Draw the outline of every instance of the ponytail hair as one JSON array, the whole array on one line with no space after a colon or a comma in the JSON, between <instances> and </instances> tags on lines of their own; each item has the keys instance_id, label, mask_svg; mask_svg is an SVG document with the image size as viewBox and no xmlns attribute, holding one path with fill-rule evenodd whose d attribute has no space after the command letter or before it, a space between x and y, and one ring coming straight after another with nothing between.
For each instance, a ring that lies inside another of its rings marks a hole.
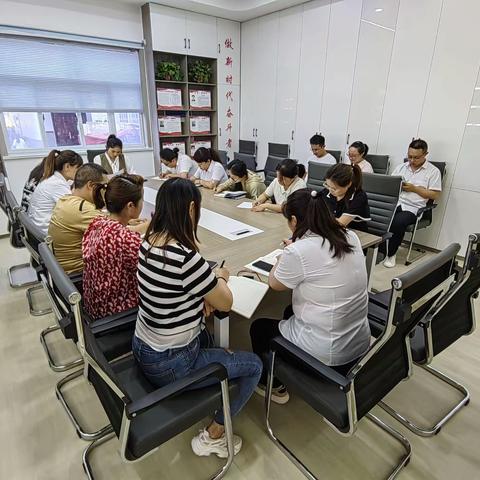
<instances>
[{"instance_id":1,"label":"ponytail hair","mask_svg":"<svg viewBox=\"0 0 480 480\"><path fill-rule=\"evenodd\" d=\"M220 158L218 154L214 149L210 148L200 147L195 152L193 158L197 163L205 163L211 160L215 162L217 162L222 163Z\"/></svg>"},{"instance_id":2,"label":"ponytail hair","mask_svg":"<svg viewBox=\"0 0 480 480\"><path fill-rule=\"evenodd\" d=\"M316 234L323 238L323 241L328 240L330 247L329 251L333 254L332 257L340 259L353 251L353 246L348 243L347 236L347 229L336 220L324 200L321 194L315 190L309 189L300 189L291 194L283 205L282 210L284 216L290 222L295 215L297 223L292 237L293 241L301 238L309 232Z\"/></svg>"},{"instance_id":3,"label":"ponytail hair","mask_svg":"<svg viewBox=\"0 0 480 480\"><path fill-rule=\"evenodd\" d=\"M356 141L350 145L350 148L355 148L362 157L364 160L368 153L369 149L368 145L360 141Z\"/></svg>"},{"instance_id":4,"label":"ponytail hair","mask_svg":"<svg viewBox=\"0 0 480 480\"><path fill-rule=\"evenodd\" d=\"M52 150L47 156L44 160L44 166L42 180L44 180L50 177L57 171L61 171L66 163L72 166L76 166L80 167L83 163L82 157L77 153L71 150L65 150L61 151L57 150Z\"/></svg>"},{"instance_id":5,"label":"ponytail hair","mask_svg":"<svg viewBox=\"0 0 480 480\"><path fill-rule=\"evenodd\" d=\"M362 190L362 171L358 165L350 165L341 163L334 165L328 169L325 178L331 180L341 187L346 187L351 183L345 195L345 200L347 204L350 197L356 192Z\"/></svg>"},{"instance_id":6,"label":"ponytail hair","mask_svg":"<svg viewBox=\"0 0 480 480\"><path fill-rule=\"evenodd\" d=\"M133 202L136 206L143 197L143 185L145 180L141 175L124 174L112 177L108 183L98 183L94 185L92 194L95 206L98 210L106 207L109 212L115 214L119 214L129 202Z\"/></svg>"},{"instance_id":7,"label":"ponytail hair","mask_svg":"<svg viewBox=\"0 0 480 480\"><path fill-rule=\"evenodd\" d=\"M122 141L118 138L117 138L115 134L110 134L107 139L106 145L106 149L118 147L121 149L123 149L123 145Z\"/></svg>"},{"instance_id":8,"label":"ponytail hair","mask_svg":"<svg viewBox=\"0 0 480 480\"><path fill-rule=\"evenodd\" d=\"M160 150L160 157L162 161L166 161L170 163L173 160L178 158L179 149L178 148L174 148L173 150L169 148L164 148Z\"/></svg>"}]
</instances>

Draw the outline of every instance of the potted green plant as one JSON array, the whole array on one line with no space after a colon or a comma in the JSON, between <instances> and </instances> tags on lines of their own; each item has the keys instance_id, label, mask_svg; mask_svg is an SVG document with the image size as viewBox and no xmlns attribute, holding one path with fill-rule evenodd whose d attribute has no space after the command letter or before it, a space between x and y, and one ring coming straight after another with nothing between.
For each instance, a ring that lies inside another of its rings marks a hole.
<instances>
[{"instance_id":1,"label":"potted green plant","mask_svg":"<svg viewBox=\"0 0 480 480\"><path fill-rule=\"evenodd\" d=\"M189 80L196 83L210 83L212 74L212 69L211 65L204 61L201 60L197 60L189 65Z\"/></svg>"},{"instance_id":2,"label":"potted green plant","mask_svg":"<svg viewBox=\"0 0 480 480\"><path fill-rule=\"evenodd\" d=\"M183 76L180 65L174 61L162 61L157 63L157 70L156 75L158 80L177 81L183 81Z\"/></svg>"}]
</instances>

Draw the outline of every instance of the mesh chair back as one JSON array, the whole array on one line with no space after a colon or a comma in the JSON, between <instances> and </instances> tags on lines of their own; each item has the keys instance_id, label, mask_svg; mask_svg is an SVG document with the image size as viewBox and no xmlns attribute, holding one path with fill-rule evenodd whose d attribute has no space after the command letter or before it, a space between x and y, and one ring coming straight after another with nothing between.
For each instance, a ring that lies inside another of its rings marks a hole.
<instances>
[{"instance_id":1,"label":"mesh chair back","mask_svg":"<svg viewBox=\"0 0 480 480\"><path fill-rule=\"evenodd\" d=\"M256 155L256 144L254 141L240 140L239 141L239 153L251 155Z\"/></svg>"},{"instance_id":2,"label":"mesh chair back","mask_svg":"<svg viewBox=\"0 0 480 480\"><path fill-rule=\"evenodd\" d=\"M229 160L229 158L227 152L223 150L218 150L219 157L223 166L226 170Z\"/></svg>"},{"instance_id":3,"label":"mesh chair back","mask_svg":"<svg viewBox=\"0 0 480 480\"><path fill-rule=\"evenodd\" d=\"M255 155L242 153L238 152L234 152L234 160L239 160L243 161L246 165L248 170L255 172L257 169L256 159Z\"/></svg>"},{"instance_id":4,"label":"mesh chair back","mask_svg":"<svg viewBox=\"0 0 480 480\"><path fill-rule=\"evenodd\" d=\"M268 143L268 156L272 156L284 158L288 158L289 156L289 146L288 144Z\"/></svg>"},{"instance_id":5,"label":"mesh chair back","mask_svg":"<svg viewBox=\"0 0 480 480\"><path fill-rule=\"evenodd\" d=\"M323 190L324 186L325 177L327 172L332 165L318 163L314 162L309 162L308 168L308 172L307 187L313 189L319 190Z\"/></svg>"},{"instance_id":6,"label":"mesh chair back","mask_svg":"<svg viewBox=\"0 0 480 480\"><path fill-rule=\"evenodd\" d=\"M340 150L325 150L329 153L335 158L337 163L341 163L341 159L342 153Z\"/></svg>"},{"instance_id":7,"label":"mesh chair back","mask_svg":"<svg viewBox=\"0 0 480 480\"><path fill-rule=\"evenodd\" d=\"M372 166L374 173L380 174L384 174L384 175L388 174L389 168L389 155L384 155L368 154L365 158Z\"/></svg>"},{"instance_id":8,"label":"mesh chair back","mask_svg":"<svg viewBox=\"0 0 480 480\"><path fill-rule=\"evenodd\" d=\"M371 347L373 353L370 357L367 352L366 362L363 366L355 375L354 385L358 420L367 413L401 381L409 376L411 366L410 347L407 338L409 334L443 294L440 288L449 285L456 255L461 247L457 244L452 244L440 253L423 262L413 269L393 280L392 284L393 290L401 294L399 298L394 298L389 307L389 314L393 312L393 333L379 349L375 351L375 344ZM376 342L380 342L384 340L382 335ZM430 293L438 287L438 291L434 294Z\"/></svg>"},{"instance_id":9,"label":"mesh chair back","mask_svg":"<svg viewBox=\"0 0 480 480\"><path fill-rule=\"evenodd\" d=\"M371 221L367 222L369 233L382 236L388 232L396 209L401 189L402 178L398 176L391 176L365 173L363 176L363 189L367 194L370 213Z\"/></svg>"},{"instance_id":10,"label":"mesh chair back","mask_svg":"<svg viewBox=\"0 0 480 480\"><path fill-rule=\"evenodd\" d=\"M95 157L104 153L105 153L105 149L100 149L102 150L87 150L87 159L89 163L93 163Z\"/></svg>"},{"instance_id":11,"label":"mesh chair back","mask_svg":"<svg viewBox=\"0 0 480 480\"><path fill-rule=\"evenodd\" d=\"M268 186L276 177L276 170L277 166L285 159L282 157L268 155L264 170L265 176L265 184Z\"/></svg>"}]
</instances>

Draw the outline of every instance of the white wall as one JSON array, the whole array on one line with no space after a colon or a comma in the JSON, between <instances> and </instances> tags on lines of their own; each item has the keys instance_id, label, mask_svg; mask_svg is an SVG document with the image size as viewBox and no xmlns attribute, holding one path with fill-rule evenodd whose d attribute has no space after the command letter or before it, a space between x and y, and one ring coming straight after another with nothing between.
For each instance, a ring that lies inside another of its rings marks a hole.
<instances>
[{"instance_id":1,"label":"white wall","mask_svg":"<svg viewBox=\"0 0 480 480\"><path fill-rule=\"evenodd\" d=\"M250 78L242 86L241 139L251 138L266 108L273 110L264 99L273 97L274 111L281 114L288 101L288 110L297 112L293 146L290 133L278 127L287 116L280 119L272 117L271 125L262 125L262 132L274 133L267 137L258 130L259 152L265 152L268 142L291 143L294 157L303 162L308 152L308 138L319 130L326 136L327 148L344 149L348 133L351 141L362 140L369 144L371 153L390 154L392 167L403 162L411 137L422 137L429 143L430 159L447 162L447 174L441 199L434 213L434 225L418 234L418 242L440 249L454 241L465 244L469 233L480 230L480 216L474 213L480 209L480 170L478 166L478 146L480 142L480 46L477 35L480 2L475 0L316 0L304 4L300 33L288 36L289 40L299 42L283 50L287 33L280 28L281 23L266 37L258 26L279 15L274 14L242 24L242 76ZM279 81L272 82L283 70L283 56L292 57L291 51L299 53L300 64L297 89L285 89ZM259 50L265 51L265 41L279 47L269 52L275 61L258 65ZM289 25L298 25L299 6L281 12L283 19L290 19ZM259 158L260 166L267 159Z\"/></svg>"}]
</instances>

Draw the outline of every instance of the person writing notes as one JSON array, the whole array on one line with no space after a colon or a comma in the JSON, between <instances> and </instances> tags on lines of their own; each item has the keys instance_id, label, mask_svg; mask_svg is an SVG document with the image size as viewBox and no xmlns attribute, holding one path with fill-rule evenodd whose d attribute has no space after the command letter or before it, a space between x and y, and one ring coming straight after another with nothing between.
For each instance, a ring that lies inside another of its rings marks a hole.
<instances>
[{"instance_id":1,"label":"person writing notes","mask_svg":"<svg viewBox=\"0 0 480 480\"><path fill-rule=\"evenodd\" d=\"M279 213L282 213L282 206L289 196L294 192L300 189L306 188L306 184L304 180L298 176L298 166L296 161L291 159L285 159L277 165L277 176L267 188L265 192L261 194L253 204L252 210L256 212L261 212L267 210ZM275 203L269 202L273 199Z\"/></svg>"},{"instance_id":2,"label":"person writing notes","mask_svg":"<svg viewBox=\"0 0 480 480\"><path fill-rule=\"evenodd\" d=\"M107 139L105 152L99 155L94 158L94 163L101 165L106 170L109 175L114 175L122 173L134 173L131 165L123 154L123 142L112 133Z\"/></svg>"},{"instance_id":3,"label":"person writing notes","mask_svg":"<svg viewBox=\"0 0 480 480\"><path fill-rule=\"evenodd\" d=\"M370 330L367 317L368 309L367 276L365 260L359 239L356 234L337 222L326 206L322 195L315 190L301 189L289 196L283 208L283 213L293 234L293 243L286 247L269 275L269 287L276 291L292 290L292 306L287 308L281 321L270 319L258 319L253 322L250 333L253 351L263 359L269 351L271 339L280 335L322 362L345 374L368 349L370 342ZM289 398L286 388L274 379L272 400L278 403L286 403ZM264 368L257 393L265 395L266 376L269 362L265 360Z\"/></svg>"},{"instance_id":4,"label":"person writing notes","mask_svg":"<svg viewBox=\"0 0 480 480\"><path fill-rule=\"evenodd\" d=\"M177 177L184 178L189 178L193 176L198 169L198 165L187 155L180 153L178 148L171 149L169 148L164 148L160 150L160 157L163 165L162 172L162 178L173 178Z\"/></svg>"},{"instance_id":5,"label":"person writing notes","mask_svg":"<svg viewBox=\"0 0 480 480\"><path fill-rule=\"evenodd\" d=\"M362 142L356 141L349 146L348 153L348 157L352 165L356 165L360 168L363 173L374 173L373 168L369 162L365 158L367 155L369 150L368 145Z\"/></svg>"},{"instance_id":6,"label":"person writing notes","mask_svg":"<svg viewBox=\"0 0 480 480\"><path fill-rule=\"evenodd\" d=\"M190 180L175 178L166 181L159 190L156 199L155 212L141 248L138 268L139 306L136 328L132 346L135 357L148 380L157 387L165 386L213 363L221 363L227 370L229 380L236 379L240 388L238 394L231 399L231 415L236 415L248 401L258 382L262 369L261 360L253 353L214 348L209 333L205 326L205 316L216 310L226 312L231 309L233 298L228 285L229 273L226 268L218 268L214 274L207 262L199 253L197 231L201 208L201 192ZM224 430L224 416L222 410L218 410L209 426L192 439L191 446L196 455L207 456L213 453L222 458L227 458L227 448ZM235 435L234 442L234 454L238 453L243 441ZM193 388L200 388L213 384L219 380L198 384Z\"/></svg>"},{"instance_id":7,"label":"person writing notes","mask_svg":"<svg viewBox=\"0 0 480 480\"><path fill-rule=\"evenodd\" d=\"M362 189L362 173L360 169L357 165L337 164L327 170L324 186L327 187L322 191L322 195L328 207L340 224L359 230L367 232L368 230L366 222L370 220L370 212L367 195Z\"/></svg>"},{"instance_id":8,"label":"person writing notes","mask_svg":"<svg viewBox=\"0 0 480 480\"><path fill-rule=\"evenodd\" d=\"M195 151L193 159L197 162L198 168L191 180L199 185L209 189L213 189L218 185L228 180L225 170L217 153L214 149L201 147Z\"/></svg>"},{"instance_id":9,"label":"person writing notes","mask_svg":"<svg viewBox=\"0 0 480 480\"><path fill-rule=\"evenodd\" d=\"M307 163L313 162L314 163L330 164L333 165L337 163L335 157L326 151L325 146L325 137L319 134L316 134L311 137L310 142L312 154L307 160Z\"/></svg>"},{"instance_id":10,"label":"person writing notes","mask_svg":"<svg viewBox=\"0 0 480 480\"><path fill-rule=\"evenodd\" d=\"M225 182L219 185L215 189L216 194L225 191L230 191L239 190L247 192L247 198L256 199L265 191L266 187L260 176L247 169L246 164L240 160L234 160L228 164L227 170L230 178Z\"/></svg>"},{"instance_id":11,"label":"person writing notes","mask_svg":"<svg viewBox=\"0 0 480 480\"><path fill-rule=\"evenodd\" d=\"M416 223L418 210L426 206L429 200L437 200L441 194L442 182L440 170L427 160L428 148L427 142L421 139L416 139L411 142L408 149L408 160L395 168L391 176L403 176L402 189L396 211L391 224L390 231L393 235L388 241L388 250L385 252L385 247L379 249L386 255L383 265L388 268L394 267L396 263L396 253L402 241L408 226Z\"/></svg>"}]
</instances>

